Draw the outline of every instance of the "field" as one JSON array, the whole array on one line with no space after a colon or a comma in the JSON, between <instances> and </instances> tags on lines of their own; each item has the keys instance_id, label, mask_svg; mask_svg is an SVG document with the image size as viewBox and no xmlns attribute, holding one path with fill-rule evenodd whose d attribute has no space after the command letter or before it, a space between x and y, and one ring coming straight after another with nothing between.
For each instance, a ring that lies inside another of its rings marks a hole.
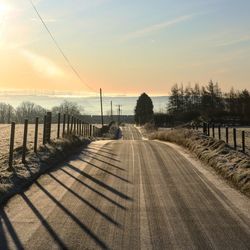
<instances>
[{"instance_id":1,"label":"field","mask_svg":"<svg viewBox=\"0 0 250 250\"><path fill-rule=\"evenodd\" d=\"M8 156L9 149L10 143L10 134L11 126L9 125L4 124L0 124L0 162ZM21 146L22 146L23 140L23 135L24 125L20 124L16 124L15 137L15 143L14 147L15 149ZM28 129L28 135L27 146L30 150L34 148L34 137L35 125L33 124L29 124ZM43 130L43 124L39 124L38 141L38 146L42 144ZM57 124L52 124L52 128L51 135L52 139L55 139L57 135Z\"/></svg>"}]
</instances>

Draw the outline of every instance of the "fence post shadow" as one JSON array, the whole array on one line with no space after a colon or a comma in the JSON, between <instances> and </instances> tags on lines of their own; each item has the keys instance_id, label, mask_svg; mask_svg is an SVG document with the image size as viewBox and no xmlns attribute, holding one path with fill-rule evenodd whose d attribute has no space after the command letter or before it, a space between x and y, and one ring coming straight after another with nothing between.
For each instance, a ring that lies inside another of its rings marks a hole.
<instances>
[{"instance_id":1,"label":"fence post shadow","mask_svg":"<svg viewBox=\"0 0 250 250\"><path fill-rule=\"evenodd\" d=\"M111 192L126 200L134 201L133 200L133 199L125 194L114 188L105 183L98 179L88 174L82 170L79 169L72 165L68 163L67 162L66 167L67 167L73 170L74 170L83 176L89 179L97 184L102 187L105 188Z\"/></svg>"},{"instance_id":2,"label":"fence post shadow","mask_svg":"<svg viewBox=\"0 0 250 250\"><path fill-rule=\"evenodd\" d=\"M17 249L24 249L24 248L13 226L3 208L0 208L0 217L5 224L5 225L8 230L9 234L11 237ZM4 250L9 249L7 242L6 236L5 234L1 232L1 227L3 231L2 224L2 223L0 220L0 238L1 240L0 245L0 249L4 249ZM4 245L6 245L6 249L4 246ZM2 247L3 244L3 248Z\"/></svg>"},{"instance_id":3,"label":"fence post shadow","mask_svg":"<svg viewBox=\"0 0 250 250\"><path fill-rule=\"evenodd\" d=\"M104 249L108 249L108 247L104 241L103 241L93 232L84 224L73 214L64 206L51 194L38 182L36 181L35 183L40 190L45 194L46 194L51 201L52 201L66 214L85 232L92 240L94 240L97 245Z\"/></svg>"},{"instance_id":4,"label":"fence post shadow","mask_svg":"<svg viewBox=\"0 0 250 250\"><path fill-rule=\"evenodd\" d=\"M38 210L28 198L23 192L22 194L20 194L23 199L28 206L29 206L32 211L37 217L43 226L45 227L48 232L52 237L61 249L67 249L67 248L65 244L61 238L60 240L60 238L53 229L50 225Z\"/></svg>"},{"instance_id":5,"label":"fence post shadow","mask_svg":"<svg viewBox=\"0 0 250 250\"><path fill-rule=\"evenodd\" d=\"M113 204L117 206L123 210L127 210L128 209L124 206L115 201L109 197L102 193L96 189L87 184L72 174L70 173L66 170L62 168L60 170L75 180L80 183L84 186L100 196L108 201Z\"/></svg>"}]
</instances>

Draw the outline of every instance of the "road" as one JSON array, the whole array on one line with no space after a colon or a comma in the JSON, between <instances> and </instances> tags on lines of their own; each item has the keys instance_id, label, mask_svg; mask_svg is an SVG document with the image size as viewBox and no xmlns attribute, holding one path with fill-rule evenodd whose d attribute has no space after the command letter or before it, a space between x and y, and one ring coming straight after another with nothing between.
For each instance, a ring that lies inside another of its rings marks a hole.
<instances>
[{"instance_id":1,"label":"road","mask_svg":"<svg viewBox=\"0 0 250 250\"><path fill-rule=\"evenodd\" d=\"M175 148L160 142L142 140L139 132L134 126L126 126L123 130L123 140L93 142L88 148L53 171L41 177L25 192L15 196L0 212L0 249L250 249L250 238L249 199L234 190L212 173L206 174Z\"/></svg>"}]
</instances>

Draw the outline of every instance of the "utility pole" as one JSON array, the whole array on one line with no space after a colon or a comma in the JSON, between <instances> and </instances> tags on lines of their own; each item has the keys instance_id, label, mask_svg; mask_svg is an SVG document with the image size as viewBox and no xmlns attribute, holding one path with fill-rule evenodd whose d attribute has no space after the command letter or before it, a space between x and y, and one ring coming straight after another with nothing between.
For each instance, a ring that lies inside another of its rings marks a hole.
<instances>
[{"instance_id":1,"label":"utility pole","mask_svg":"<svg viewBox=\"0 0 250 250\"><path fill-rule=\"evenodd\" d=\"M121 111L121 105L117 105L118 107L118 125L120 123L120 119Z\"/></svg>"},{"instance_id":2,"label":"utility pole","mask_svg":"<svg viewBox=\"0 0 250 250\"><path fill-rule=\"evenodd\" d=\"M122 105L120 105L120 113L119 117L121 117L119 119L121 123L122 110Z\"/></svg>"},{"instance_id":3,"label":"utility pole","mask_svg":"<svg viewBox=\"0 0 250 250\"><path fill-rule=\"evenodd\" d=\"M102 90L100 87L100 97L101 111L101 116L102 128L104 126L103 115L103 108L102 95Z\"/></svg>"},{"instance_id":4,"label":"utility pole","mask_svg":"<svg viewBox=\"0 0 250 250\"><path fill-rule=\"evenodd\" d=\"M113 105L111 100L111 121L113 121Z\"/></svg>"}]
</instances>

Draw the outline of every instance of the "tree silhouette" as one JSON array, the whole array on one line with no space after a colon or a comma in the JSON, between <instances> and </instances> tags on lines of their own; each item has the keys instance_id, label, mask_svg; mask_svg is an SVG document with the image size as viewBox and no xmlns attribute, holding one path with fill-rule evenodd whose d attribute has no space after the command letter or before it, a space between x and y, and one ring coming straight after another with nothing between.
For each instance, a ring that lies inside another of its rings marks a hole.
<instances>
[{"instance_id":1,"label":"tree silhouette","mask_svg":"<svg viewBox=\"0 0 250 250\"><path fill-rule=\"evenodd\" d=\"M153 121L153 113L154 115L153 108L153 104L151 98L145 93L144 93L138 98L137 103L135 109L135 121L137 124L144 125L145 123Z\"/></svg>"},{"instance_id":2,"label":"tree silhouette","mask_svg":"<svg viewBox=\"0 0 250 250\"><path fill-rule=\"evenodd\" d=\"M246 124L246 125L250 124L250 93L247 89L240 91L236 91L232 89L227 93L223 93L220 88L218 83L215 83L211 80L207 85L199 87L199 84L195 84L194 89L189 85L185 88L181 85L176 84L172 87L168 105L168 114L172 117L175 124L181 123L188 122L192 120L203 120L211 122L224 123ZM159 122L159 119L156 120Z\"/></svg>"}]
</instances>

